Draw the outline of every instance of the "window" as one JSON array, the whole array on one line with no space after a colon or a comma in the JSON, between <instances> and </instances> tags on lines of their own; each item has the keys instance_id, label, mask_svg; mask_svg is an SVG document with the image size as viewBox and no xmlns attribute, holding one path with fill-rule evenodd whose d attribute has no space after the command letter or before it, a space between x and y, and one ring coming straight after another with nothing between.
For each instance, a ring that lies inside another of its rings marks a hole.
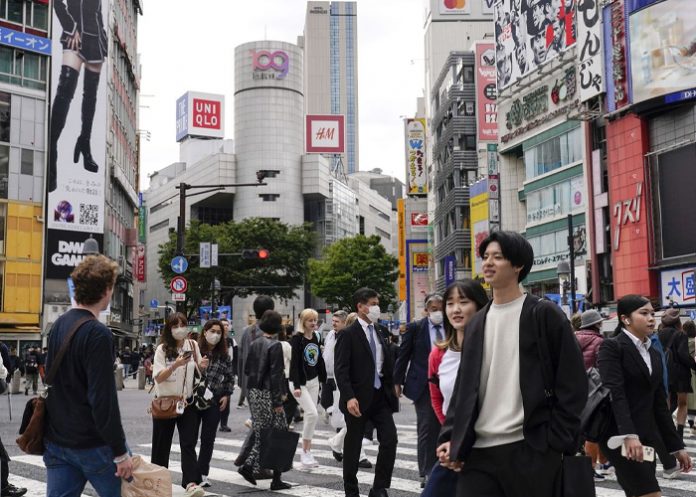
<instances>
[{"instance_id":1,"label":"window","mask_svg":"<svg viewBox=\"0 0 696 497\"><path fill-rule=\"evenodd\" d=\"M20 174L33 175L34 151L27 149L21 149L21 163Z\"/></svg>"},{"instance_id":2,"label":"window","mask_svg":"<svg viewBox=\"0 0 696 497\"><path fill-rule=\"evenodd\" d=\"M169 226L169 220L167 219L165 220L160 222L150 226L150 227L149 231L152 232L156 231L160 229L165 228Z\"/></svg>"},{"instance_id":3,"label":"window","mask_svg":"<svg viewBox=\"0 0 696 497\"><path fill-rule=\"evenodd\" d=\"M4 92L0 92L0 142L9 142L10 140L11 110L11 94Z\"/></svg>"},{"instance_id":4,"label":"window","mask_svg":"<svg viewBox=\"0 0 696 497\"><path fill-rule=\"evenodd\" d=\"M27 2L27 25L38 29L48 31L48 5L35 2Z\"/></svg>"},{"instance_id":5,"label":"window","mask_svg":"<svg viewBox=\"0 0 696 497\"><path fill-rule=\"evenodd\" d=\"M24 0L2 0L0 3L0 17L8 20L13 23L22 24L24 23Z\"/></svg>"},{"instance_id":6,"label":"window","mask_svg":"<svg viewBox=\"0 0 696 497\"><path fill-rule=\"evenodd\" d=\"M381 229L376 227L375 230L378 235L383 238L389 240L391 240L391 234Z\"/></svg>"},{"instance_id":7,"label":"window","mask_svg":"<svg viewBox=\"0 0 696 497\"><path fill-rule=\"evenodd\" d=\"M474 81L474 68L475 67L467 65L463 67L462 75L462 78L464 83L473 83Z\"/></svg>"},{"instance_id":8,"label":"window","mask_svg":"<svg viewBox=\"0 0 696 497\"><path fill-rule=\"evenodd\" d=\"M465 150L476 150L476 135L464 135L464 138Z\"/></svg>"},{"instance_id":9,"label":"window","mask_svg":"<svg viewBox=\"0 0 696 497\"><path fill-rule=\"evenodd\" d=\"M281 196L278 194L259 194L259 197L265 202L275 202Z\"/></svg>"},{"instance_id":10,"label":"window","mask_svg":"<svg viewBox=\"0 0 696 497\"><path fill-rule=\"evenodd\" d=\"M0 81L23 86L29 88L43 90L46 88L47 75L47 58L36 54L27 53L20 50L16 50L3 46L0 49Z\"/></svg>"},{"instance_id":11,"label":"window","mask_svg":"<svg viewBox=\"0 0 696 497\"><path fill-rule=\"evenodd\" d=\"M8 183L9 163L9 159L10 147L6 145L0 145L0 198L7 199L8 197Z\"/></svg>"},{"instance_id":12,"label":"window","mask_svg":"<svg viewBox=\"0 0 696 497\"><path fill-rule=\"evenodd\" d=\"M534 223L543 221L547 221L558 216L570 214L573 210L584 207L584 202L576 203L576 197L570 193L584 190L584 182L582 176L577 176L568 180L531 192L526 195L527 217L527 224ZM582 194L578 198L583 199Z\"/></svg>"},{"instance_id":13,"label":"window","mask_svg":"<svg viewBox=\"0 0 696 497\"><path fill-rule=\"evenodd\" d=\"M559 168L582 160L582 146L583 140L580 127L549 139L525 151L524 156L526 172L526 179L531 179Z\"/></svg>"},{"instance_id":14,"label":"window","mask_svg":"<svg viewBox=\"0 0 696 497\"><path fill-rule=\"evenodd\" d=\"M0 254L5 255L5 242L6 226L7 208L7 204L3 203L0 206Z\"/></svg>"}]
</instances>

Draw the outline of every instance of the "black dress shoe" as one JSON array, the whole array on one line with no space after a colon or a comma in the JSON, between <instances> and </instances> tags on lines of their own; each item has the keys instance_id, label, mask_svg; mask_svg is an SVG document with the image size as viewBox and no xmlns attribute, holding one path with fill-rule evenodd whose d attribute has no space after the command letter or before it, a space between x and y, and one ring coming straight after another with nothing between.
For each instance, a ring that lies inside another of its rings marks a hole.
<instances>
[{"instance_id":1,"label":"black dress shoe","mask_svg":"<svg viewBox=\"0 0 696 497\"><path fill-rule=\"evenodd\" d=\"M263 480L272 479L273 477L273 473L271 470L265 469L262 468L260 471L254 473L254 478L257 480Z\"/></svg>"},{"instance_id":2,"label":"black dress shoe","mask_svg":"<svg viewBox=\"0 0 696 497\"><path fill-rule=\"evenodd\" d=\"M220 432L231 432L231 428L230 428L227 426L221 425L219 429Z\"/></svg>"},{"instance_id":3,"label":"black dress shoe","mask_svg":"<svg viewBox=\"0 0 696 497\"><path fill-rule=\"evenodd\" d=\"M371 488L369 492L368 497L389 497L386 489L382 488L383 489L379 489Z\"/></svg>"},{"instance_id":4,"label":"black dress shoe","mask_svg":"<svg viewBox=\"0 0 696 497\"><path fill-rule=\"evenodd\" d=\"M426 478L425 476L421 476L420 479L420 487L421 489L425 488L426 484Z\"/></svg>"},{"instance_id":5,"label":"black dress shoe","mask_svg":"<svg viewBox=\"0 0 696 497\"><path fill-rule=\"evenodd\" d=\"M288 483L279 480L275 480L271 482L270 488L272 491L276 491L289 489L293 486Z\"/></svg>"},{"instance_id":6,"label":"black dress shoe","mask_svg":"<svg viewBox=\"0 0 696 497\"><path fill-rule=\"evenodd\" d=\"M370 469L373 467L369 460L365 458L359 461L358 466L360 468L366 469Z\"/></svg>"},{"instance_id":7,"label":"black dress shoe","mask_svg":"<svg viewBox=\"0 0 696 497\"><path fill-rule=\"evenodd\" d=\"M19 497L25 494L28 490L24 488L17 487L9 483L6 487L2 488L0 495L3 497Z\"/></svg>"},{"instance_id":8,"label":"black dress shoe","mask_svg":"<svg viewBox=\"0 0 696 497\"><path fill-rule=\"evenodd\" d=\"M255 478L253 472L252 468L246 465L243 465L238 468L238 472L245 480L254 485L258 484L257 483Z\"/></svg>"},{"instance_id":9,"label":"black dress shoe","mask_svg":"<svg viewBox=\"0 0 696 497\"><path fill-rule=\"evenodd\" d=\"M336 461L341 462L342 462L343 458L343 457L342 453L332 450L333 457L334 457Z\"/></svg>"}]
</instances>

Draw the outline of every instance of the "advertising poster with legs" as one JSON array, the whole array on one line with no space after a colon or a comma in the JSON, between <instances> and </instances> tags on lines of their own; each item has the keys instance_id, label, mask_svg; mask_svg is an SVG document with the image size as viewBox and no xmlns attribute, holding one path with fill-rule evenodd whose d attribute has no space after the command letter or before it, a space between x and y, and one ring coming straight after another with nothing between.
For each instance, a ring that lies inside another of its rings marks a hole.
<instances>
[{"instance_id":1,"label":"advertising poster with legs","mask_svg":"<svg viewBox=\"0 0 696 497\"><path fill-rule=\"evenodd\" d=\"M495 18L496 60L498 76L498 89L503 89L515 83L520 79L566 50L576 43L576 0L501 0L496 4Z\"/></svg>"},{"instance_id":2,"label":"advertising poster with legs","mask_svg":"<svg viewBox=\"0 0 696 497\"><path fill-rule=\"evenodd\" d=\"M60 245L67 236L73 247L81 247L81 242L91 234L102 234L104 227L106 154L107 74L108 38L105 30L107 9L105 0L56 0L54 4L53 23L53 52L49 148L47 217L49 245ZM49 256L47 277L60 277L74 266L61 266L65 271L53 271L59 267L54 265ZM71 260L79 262L79 253L62 254L62 261L69 254Z\"/></svg>"}]
</instances>

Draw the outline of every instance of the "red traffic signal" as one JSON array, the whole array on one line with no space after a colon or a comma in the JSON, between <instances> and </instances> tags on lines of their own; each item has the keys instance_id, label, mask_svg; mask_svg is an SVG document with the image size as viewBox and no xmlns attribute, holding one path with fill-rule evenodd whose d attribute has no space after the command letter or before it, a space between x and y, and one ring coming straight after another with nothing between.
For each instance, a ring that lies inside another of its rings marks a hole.
<instances>
[{"instance_id":1,"label":"red traffic signal","mask_svg":"<svg viewBox=\"0 0 696 497\"><path fill-rule=\"evenodd\" d=\"M264 260L269 257L270 253L267 249L244 249L241 253L242 259L252 260L253 259L259 259Z\"/></svg>"}]
</instances>

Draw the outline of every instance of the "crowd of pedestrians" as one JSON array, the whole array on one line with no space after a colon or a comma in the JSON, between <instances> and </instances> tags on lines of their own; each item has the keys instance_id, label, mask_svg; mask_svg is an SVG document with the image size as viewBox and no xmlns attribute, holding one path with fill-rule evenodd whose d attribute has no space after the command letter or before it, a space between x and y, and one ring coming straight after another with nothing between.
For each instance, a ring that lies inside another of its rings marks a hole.
<instances>
[{"instance_id":1,"label":"crowd of pedestrians","mask_svg":"<svg viewBox=\"0 0 696 497\"><path fill-rule=\"evenodd\" d=\"M287 326L270 296L258 296L252 305L256 319L235 341L228 320L207 320L200 334L191 337L186 316L177 312L169 315L156 348L124 349L115 357L111 332L95 318L109 305L118 267L105 256L89 256L73 271L77 307L59 318L50 332L47 351L31 346L21 359L4 351L0 371L5 377L20 361L26 377L25 393L38 392L38 382L50 379L44 458L49 496L79 496L88 480L100 496L120 496L121 479L129 479L133 468L121 421L113 365L117 356L125 377L136 376L141 366L158 399L176 399L168 416L152 416L152 463L168 468L175 428L181 453L181 484L187 497L202 497L211 483L208 478L217 433L230 431L228 417L235 384L240 388L238 408L249 407L248 435L235 462L242 477L255 486L260 479L270 479L272 491L291 488L281 477L288 467L268 463L272 431L285 433L302 421L298 469L310 470L319 466L311 451L317 422L322 417L337 432L327 440L335 459L342 464L345 497L359 497L357 469L372 467L362 447L376 430L379 445L369 497L388 497L399 440L393 414L399 411L402 395L413 403L416 414L418 467L423 497L450 495L461 497L553 497L569 475L561 470L565 460L579 453L589 456L590 479L600 480L611 470L628 497L660 497L653 448L669 479L691 470L692 464L683 442L695 352L696 325L689 321L683 324L678 309L664 309L658 333L652 302L643 296L627 295L617 300L617 325L611 338L601 331L605 317L592 308L569 319L559 306L523 292L520 284L532 268L534 256L531 245L519 233L494 232L479 245L483 277L492 299L478 280L465 279L425 298L424 317L408 325L399 341L379 329L380 295L369 287L355 290L352 309L333 312L332 329L323 337L318 333L319 315L313 308L301 311L295 323ZM588 401L588 377L609 392L606 424L599 434L590 435L580 417ZM6 454L0 442L2 497L19 497L28 490L9 485Z\"/></svg>"}]
</instances>

